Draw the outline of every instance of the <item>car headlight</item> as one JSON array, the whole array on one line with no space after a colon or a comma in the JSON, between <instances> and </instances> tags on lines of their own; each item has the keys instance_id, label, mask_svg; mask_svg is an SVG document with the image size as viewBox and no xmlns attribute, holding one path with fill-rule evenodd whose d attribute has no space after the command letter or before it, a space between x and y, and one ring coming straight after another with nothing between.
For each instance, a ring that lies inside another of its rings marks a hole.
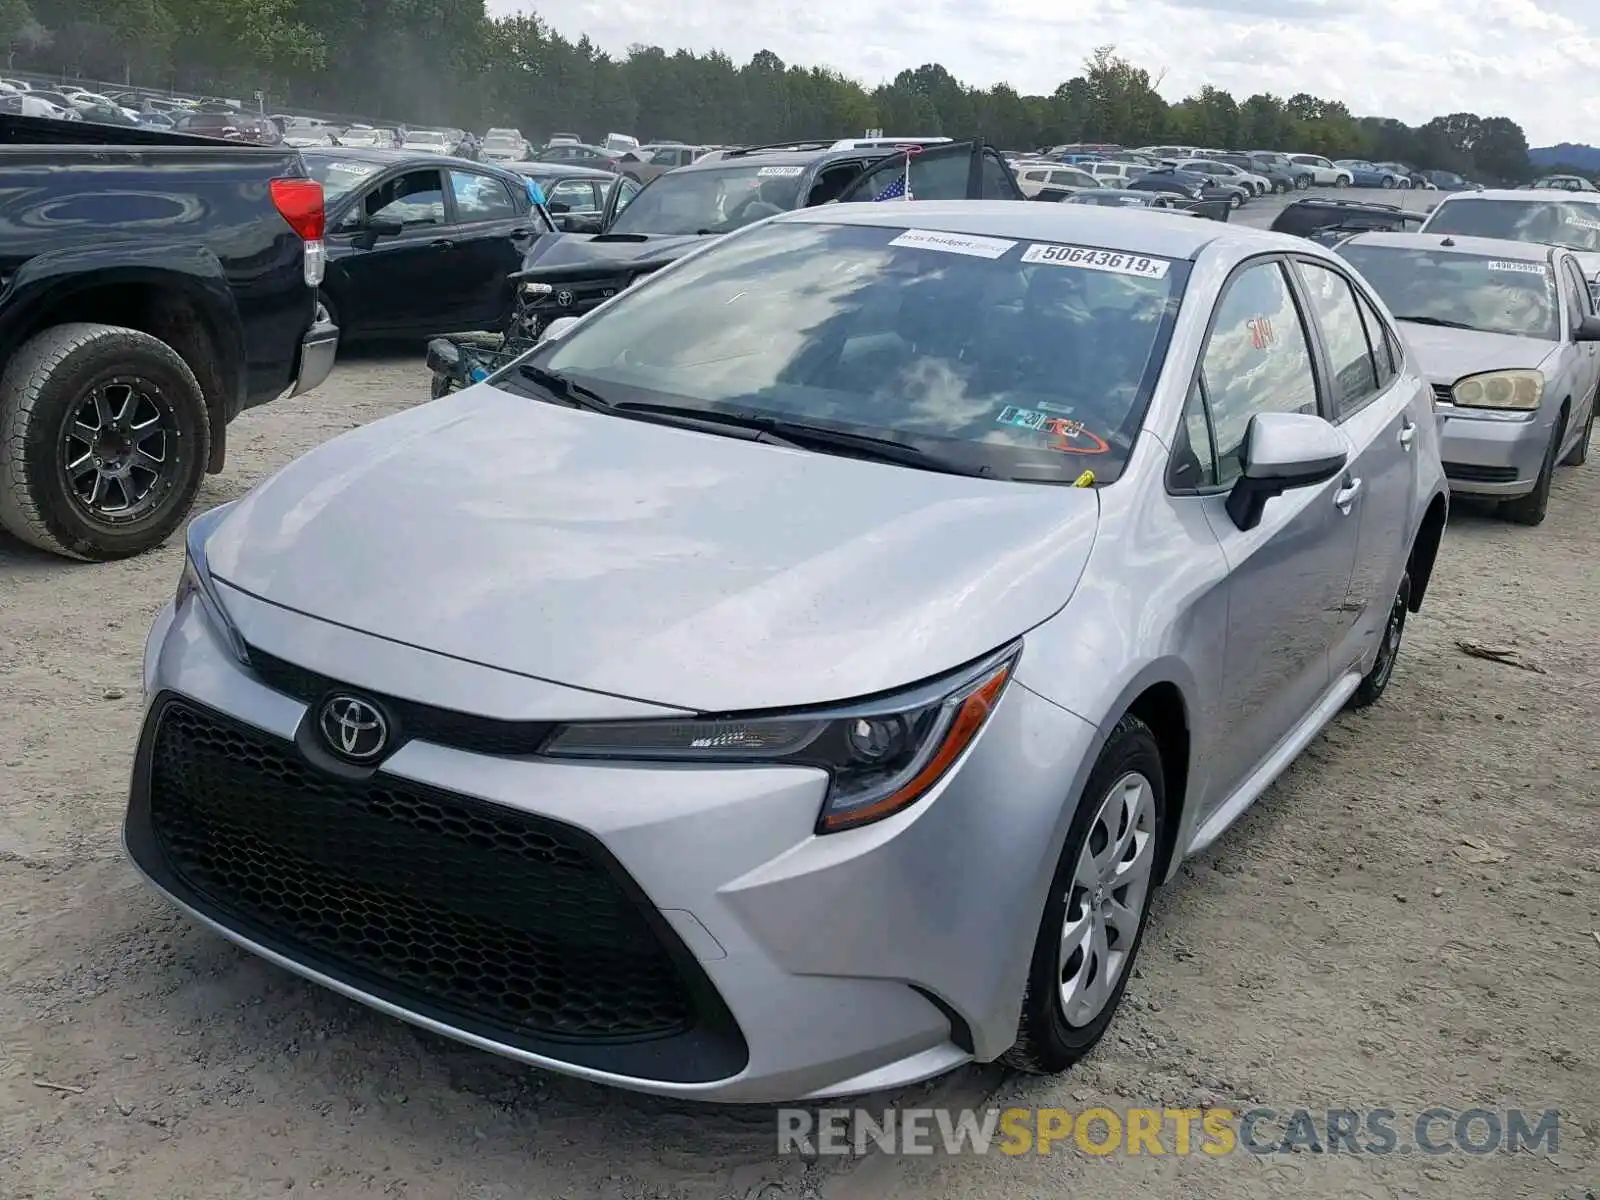
<instances>
[{"instance_id":1,"label":"car headlight","mask_svg":"<svg viewBox=\"0 0 1600 1200\"><path fill-rule=\"evenodd\" d=\"M232 503L215 507L190 521L186 533L186 560L174 596L174 607L180 613L187 602L197 603L238 662L249 666L248 650L242 637L227 614L218 597L210 574L205 552L205 542L223 520Z\"/></svg>"},{"instance_id":2,"label":"car headlight","mask_svg":"<svg viewBox=\"0 0 1600 1200\"><path fill-rule=\"evenodd\" d=\"M876 822L912 806L932 789L972 743L997 705L1012 675L1021 647L1018 642L951 677L900 695L827 710L760 715L564 725L555 731L540 752L554 758L789 765L814 767L829 773L829 788L815 827L820 835Z\"/></svg>"},{"instance_id":3,"label":"car headlight","mask_svg":"<svg viewBox=\"0 0 1600 1200\"><path fill-rule=\"evenodd\" d=\"M1473 375L1457 381L1452 388L1453 404L1464 407L1509 410L1537 410L1542 398L1545 381L1541 372L1534 370L1506 370Z\"/></svg>"}]
</instances>

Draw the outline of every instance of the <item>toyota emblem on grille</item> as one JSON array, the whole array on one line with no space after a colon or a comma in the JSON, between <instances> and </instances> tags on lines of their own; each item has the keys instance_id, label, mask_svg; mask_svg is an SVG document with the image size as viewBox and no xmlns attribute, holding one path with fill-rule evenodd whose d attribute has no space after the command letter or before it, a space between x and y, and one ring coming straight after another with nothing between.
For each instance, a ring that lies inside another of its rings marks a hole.
<instances>
[{"instance_id":1,"label":"toyota emblem on grille","mask_svg":"<svg viewBox=\"0 0 1600 1200\"><path fill-rule=\"evenodd\" d=\"M573 304L574 297L573 293L569 290L564 289L557 292L556 297L557 304L562 307L569 307Z\"/></svg>"},{"instance_id":2,"label":"toyota emblem on grille","mask_svg":"<svg viewBox=\"0 0 1600 1200\"><path fill-rule=\"evenodd\" d=\"M388 722L381 711L374 704L351 695L337 694L326 699L320 709L319 725L322 736L329 749L341 757L354 762L369 762L381 756L388 748L390 737Z\"/></svg>"}]
</instances>

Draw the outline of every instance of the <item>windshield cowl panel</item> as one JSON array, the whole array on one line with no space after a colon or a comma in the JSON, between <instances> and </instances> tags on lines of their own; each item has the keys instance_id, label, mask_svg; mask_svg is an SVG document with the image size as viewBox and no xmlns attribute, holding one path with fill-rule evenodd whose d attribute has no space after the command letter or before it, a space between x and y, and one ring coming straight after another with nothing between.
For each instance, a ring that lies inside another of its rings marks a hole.
<instances>
[{"instance_id":1,"label":"windshield cowl panel","mask_svg":"<svg viewBox=\"0 0 1600 1200\"><path fill-rule=\"evenodd\" d=\"M891 442L906 464L1031 483L1111 483L1124 468L1162 366L1189 264L1096 247L1029 242L931 230L805 222L771 224L736 235L622 294L606 309L526 360L619 405L649 405L776 422ZM844 439L815 438L803 445L818 452L850 453Z\"/></svg>"}]
</instances>

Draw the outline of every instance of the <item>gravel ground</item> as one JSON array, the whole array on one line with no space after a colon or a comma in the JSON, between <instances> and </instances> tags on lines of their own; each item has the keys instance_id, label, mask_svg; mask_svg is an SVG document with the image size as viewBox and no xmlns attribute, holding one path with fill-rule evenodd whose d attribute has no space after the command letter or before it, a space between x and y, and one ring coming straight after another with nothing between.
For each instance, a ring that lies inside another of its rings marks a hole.
<instances>
[{"instance_id":1,"label":"gravel ground","mask_svg":"<svg viewBox=\"0 0 1600 1200\"><path fill-rule=\"evenodd\" d=\"M182 920L137 883L116 842L138 718L141 641L182 565L178 542L129 564L73 566L0 541L0 1126L0 1197L13 1200L143 1197L190 1200L291 1196L576 1200L885 1200L1038 1197L1420 1197L1581 1199L1600 1186L1600 1050L1595 1037L1600 978L1600 751L1594 747L1600 668L1593 514L1600 506L1600 464L1561 472L1546 525L1530 531L1457 507L1425 611L1413 623L1389 696L1369 713L1341 716L1242 822L1162 894L1126 1007L1100 1051L1066 1078L1039 1082L973 1069L892 1100L1060 1106L1386 1107L1411 1115L1430 1105L1563 1110L1558 1151L1510 1156L1089 1157L1081 1154L848 1160L777 1158L771 1110L698 1108L609 1091L520 1068L388 1020L257 961ZM341 431L426 399L426 377L415 352L350 355L321 391L250 413L232 429L229 471L205 484L203 506L231 499L299 452ZM1517 647L1529 670L1462 654L1457 639ZM1271 208L1255 203L1239 219L1264 224Z\"/></svg>"}]
</instances>

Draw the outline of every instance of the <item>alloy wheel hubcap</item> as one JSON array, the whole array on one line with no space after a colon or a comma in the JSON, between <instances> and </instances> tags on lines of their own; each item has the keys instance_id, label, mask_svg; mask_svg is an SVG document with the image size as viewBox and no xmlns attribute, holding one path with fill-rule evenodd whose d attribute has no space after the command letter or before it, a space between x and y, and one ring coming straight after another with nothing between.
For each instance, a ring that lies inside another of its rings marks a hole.
<instances>
[{"instance_id":1,"label":"alloy wheel hubcap","mask_svg":"<svg viewBox=\"0 0 1600 1200\"><path fill-rule=\"evenodd\" d=\"M1155 795L1149 780L1139 772L1128 772L1109 789L1089 827L1069 884L1058 957L1059 1000L1064 1018L1069 1026L1081 1027L1092 1023L1104 1010L1128 962L1138 931L1153 873L1155 854Z\"/></svg>"},{"instance_id":2,"label":"alloy wheel hubcap","mask_svg":"<svg viewBox=\"0 0 1600 1200\"><path fill-rule=\"evenodd\" d=\"M95 385L68 415L62 435L62 468L68 492L80 507L100 521L119 524L135 520L157 506L174 485L177 451L175 423L171 409L153 383L135 377L117 377Z\"/></svg>"}]
</instances>

